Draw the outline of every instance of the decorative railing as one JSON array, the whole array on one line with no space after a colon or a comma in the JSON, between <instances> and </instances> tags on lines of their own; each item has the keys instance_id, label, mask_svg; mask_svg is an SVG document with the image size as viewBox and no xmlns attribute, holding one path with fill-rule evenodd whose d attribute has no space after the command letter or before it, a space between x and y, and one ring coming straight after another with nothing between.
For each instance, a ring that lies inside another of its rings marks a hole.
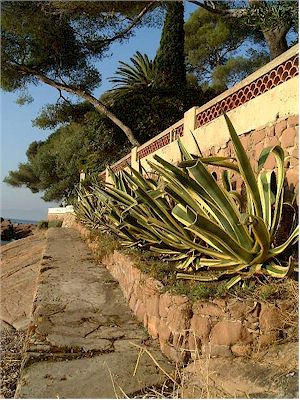
<instances>
[{"instance_id":1,"label":"decorative railing","mask_svg":"<svg viewBox=\"0 0 300 400\"><path fill-rule=\"evenodd\" d=\"M112 165L111 168L114 173L116 173L121 170L125 168L128 164L131 164L131 153L130 153L125 156Z\"/></svg>"},{"instance_id":2,"label":"decorative railing","mask_svg":"<svg viewBox=\"0 0 300 400\"><path fill-rule=\"evenodd\" d=\"M199 113L196 117L196 129L206 124L221 115L222 111L227 112L236 108L244 104L254 98L264 93L299 74L299 58L297 54L278 66L236 91Z\"/></svg>"},{"instance_id":3,"label":"decorative railing","mask_svg":"<svg viewBox=\"0 0 300 400\"><path fill-rule=\"evenodd\" d=\"M170 127L154 138L140 146L137 151L137 159L141 159L156 151L161 148L178 139L178 137L183 136L183 127L184 129L183 119Z\"/></svg>"}]
</instances>

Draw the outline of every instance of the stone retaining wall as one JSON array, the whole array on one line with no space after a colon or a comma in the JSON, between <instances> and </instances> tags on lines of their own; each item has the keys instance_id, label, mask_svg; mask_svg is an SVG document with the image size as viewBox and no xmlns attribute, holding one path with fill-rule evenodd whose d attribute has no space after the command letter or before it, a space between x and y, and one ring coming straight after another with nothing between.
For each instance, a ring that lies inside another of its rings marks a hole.
<instances>
[{"instance_id":1,"label":"stone retaining wall","mask_svg":"<svg viewBox=\"0 0 300 400\"><path fill-rule=\"evenodd\" d=\"M119 250L105 257L102 262L119 283L124 295L136 317L145 327L151 336L159 341L161 350L169 359L175 362L181 362L201 356L237 357L250 355L254 351L274 343L281 337L284 326L283 314L292 306L290 301L281 301L277 304L270 304L237 298L190 301L187 297L164 292L162 283L150 277L136 268L130 256L122 254ZM97 241L89 238L89 231L77 223L75 226L86 239L89 246L96 253L98 248Z\"/></svg>"}]
</instances>

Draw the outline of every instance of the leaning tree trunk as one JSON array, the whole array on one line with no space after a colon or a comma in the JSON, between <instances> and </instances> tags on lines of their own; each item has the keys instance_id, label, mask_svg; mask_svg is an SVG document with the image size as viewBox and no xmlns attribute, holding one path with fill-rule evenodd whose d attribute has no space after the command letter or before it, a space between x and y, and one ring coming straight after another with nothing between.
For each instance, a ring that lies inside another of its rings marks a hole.
<instances>
[{"instance_id":1,"label":"leaning tree trunk","mask_svg":"<svg viewBox=\"0 0 300 400\"><path fill-rule=\"evenodd\" d=\"M285 26L281 26L283 27L279 27L272 29L266 30L262 29L263 34L268 46L270 51L271 59L275 58L283 53L288 50L288 46L286 38L286 36L289 30L289 27Z\"/></svg>"}]
</instances>

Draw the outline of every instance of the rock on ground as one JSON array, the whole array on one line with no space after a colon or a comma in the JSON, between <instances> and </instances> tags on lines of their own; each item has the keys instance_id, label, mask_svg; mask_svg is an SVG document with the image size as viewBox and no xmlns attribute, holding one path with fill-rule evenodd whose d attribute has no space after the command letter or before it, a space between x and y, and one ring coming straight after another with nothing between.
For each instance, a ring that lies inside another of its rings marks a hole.
<instances>
[{"instance_id":1,"label":"rock on ground","mask_svg":"<svg viewBox=\"0 0 300 400\"><path fill-rule=\"evenodd\" d=\"M3 329L0 333L0 355L1 379L0 398L13 398L15 393L17 382L19 378L22 355L25 337L25 332L21 331L17 331L12 329L8 330Z\"/></svg>"},{"instance_id":2,"label":"rock on ground","mask_svg":"<svg viewBox=\"0 0 300 400\"><path fill-rule=\"evenodd\" d=\"M252 359L242 357L233 359L211 358L203 359L199 359L187 366L183 371L182 384L182 398L291 398L299 398L298 381L298 343L288 343L280 345L275 345L271 348L263 352L259 353Z\"/></svg>"},{"instance_id":3,"label":"rock on ground","mask_svg":"<svg viewBox=\"0 0 300 400\"><path fill-rule=\"evenodd\" d=\"M12 325L17 329L27 329L32 308L33 300L36 290L37 279L43 252L46 244L45 233L41 232L34 235L5 245L1 247L0 282L1 300L0 319Z\"/></svg>"}]
</instances>

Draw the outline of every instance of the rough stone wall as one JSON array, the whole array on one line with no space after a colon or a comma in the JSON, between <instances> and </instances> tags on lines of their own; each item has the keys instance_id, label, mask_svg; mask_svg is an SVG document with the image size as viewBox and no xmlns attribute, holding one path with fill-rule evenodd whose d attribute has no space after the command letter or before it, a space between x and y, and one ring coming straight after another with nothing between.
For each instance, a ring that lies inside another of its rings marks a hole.
<instances>
[{"instance_id":1,"label":"rough stone wall","mask_svg":"<svg viewBox=\"0 0 300 400\"><path fill-rule=\"evenodd\" d=\"M292 191L298 184L299 150L299 122L298 115L294 115L283 119L278 120L275 124L266 126L262 128L248 132L240 136L241 141L250 159L253 168L257 171L257 165L260 154L263 148L275 145L281 145L285 152L285 155L290 157L285 164L287 168L286 173L287 183ZM211 155L220 156L230 156L234 157L234 151L231 141L229 141L220 147L213 147L203 153L204 158ZM271 169L275 167L275 160L274 156L270 156L265 165L265 169ZM212 170L217 173L218 179L221 175L222 168L213 168ZM236 177L232 179L236 182L236 188L240 190L241 182Z\"/></svg>"},{"instance_id":2,"label":"rough stone wall","mask_svg":"<svg viewBox=\"0 0 300 400\"><path fill-rule=\"evenodd\" d=\"M49 214L48 212L48 222L53 221L63 221L65 216L66 215L61 213L55 214Z\"/></svg>"},{"instance_id":3,"label":"rough stone wall","mask_svg":"<svg viewBox=\"0 0 300 400\"><path fill-rule=\"evenodd\" d=\"M282 301L272 304L250 300L232 298L228 299L200 300L192 302L185 296L175 295L163 291L163 284L140 271L129 256L116 251L112 254L105 257L102 261L112 275L119 283L124 295L137 319L144 325L152 338L158 339L161 350L166 357L175 362L187 361L201 356L224 357L232 357L247 356L256 351L275 342L279 339L285 326L283 315L292 307L290 300ZM89 230L78 224L72 226L79 230L82 236L86 237L87 241L92 251L97 252L97 239L93 240L89 239Z\"/></svg>"}]
</instances>

